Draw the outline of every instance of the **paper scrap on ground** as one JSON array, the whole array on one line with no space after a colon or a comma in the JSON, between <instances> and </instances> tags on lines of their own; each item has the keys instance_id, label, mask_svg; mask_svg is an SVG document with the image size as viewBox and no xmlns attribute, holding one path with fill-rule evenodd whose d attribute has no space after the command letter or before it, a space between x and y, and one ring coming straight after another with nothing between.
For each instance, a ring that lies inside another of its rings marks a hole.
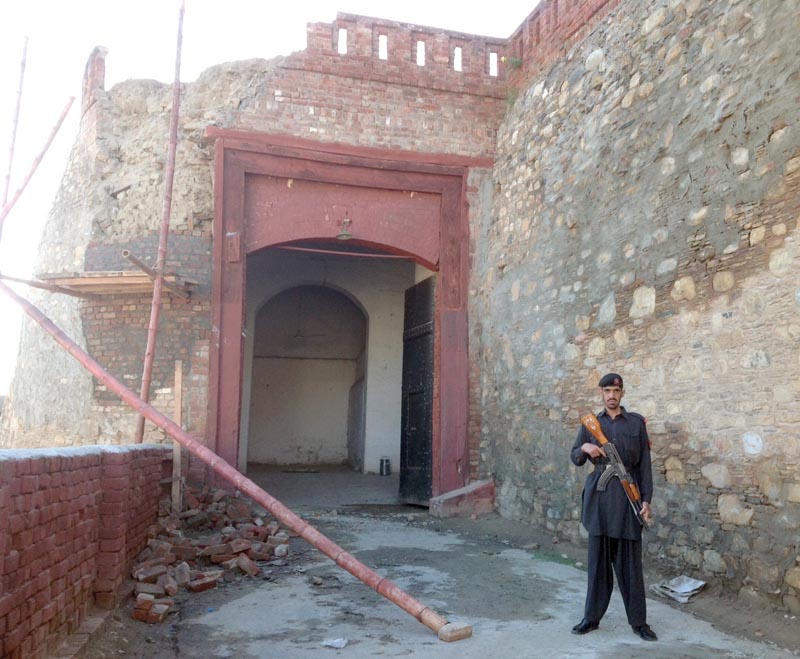
<instances>
[{"instance_id":1,"label":"paper scrap on ground","mask_svg":"<svg viewBox=\"0 0 800 659\"><path fill-rule=\"evenodd\" d=\"M344 648L347 644L349 640L342 638L338 638L336 639L332 639L323 641L322 644L323 646L338 649Z\"/></svg>"},{"instance_id":2,"label":"paper scrap on ground","mask_svg":"<svg viewBox=\"0 0 800 659\"><path fill-rule=\"evenodd\" d=\"M656 594L670 598L681 603L686 603L705 586L705 582L682 575L667 581L662 581L657 584L652 584L649 589Z\"/></svg>"}]
</instances>

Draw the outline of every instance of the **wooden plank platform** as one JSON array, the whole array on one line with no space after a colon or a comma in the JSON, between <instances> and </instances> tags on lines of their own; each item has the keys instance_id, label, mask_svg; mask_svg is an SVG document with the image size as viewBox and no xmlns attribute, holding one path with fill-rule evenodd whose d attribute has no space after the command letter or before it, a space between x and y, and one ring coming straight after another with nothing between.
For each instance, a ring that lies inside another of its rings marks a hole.
<instances>
[{"instance_id":1,"label":"wooden plank platform","mask_svg":"<svg viewBox=\"0 0 800 659\"><path fill-rule=\"evenodd\" d=\"M46 283L77 292L99 295L106 295L117 294L130 295L151 294L153 290L153 281L148 274L138 271L90 271L85 273L55 274L41 274L37 278ZM189 295L196 288L197 283L174 275L164 275L165 284L181 289ZM171 294L169 288L165 286L164 293Z\"/></svg>"}]
</instances>

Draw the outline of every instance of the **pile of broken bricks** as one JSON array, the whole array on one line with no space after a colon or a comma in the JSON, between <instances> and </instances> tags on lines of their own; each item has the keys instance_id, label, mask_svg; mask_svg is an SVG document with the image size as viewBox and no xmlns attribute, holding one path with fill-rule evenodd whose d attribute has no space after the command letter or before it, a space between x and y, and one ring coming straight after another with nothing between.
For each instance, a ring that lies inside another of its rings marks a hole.
<instances>
[{"instance_id":1,"label":"pile of broken bricks","mask_svg":"<svg viewBox=\"0 0 800 659\"><path fill-rule=\"evenodd\" d=\"M257 577L261 571L260 563L279 561L288 556L290 532L282 529L277 521L270 518L268 513L242 496L219 489L206 488L198 490L187 487L184 493L184 510L177 514L172 513L170 499L161 499L159 522L149 529L147 546L138 556L131 570L135 600L132 618L149 623L162 623L176 605L175 597L182 589L195 593L213 588L229 574Z\"/></svg>"}]
</instances>

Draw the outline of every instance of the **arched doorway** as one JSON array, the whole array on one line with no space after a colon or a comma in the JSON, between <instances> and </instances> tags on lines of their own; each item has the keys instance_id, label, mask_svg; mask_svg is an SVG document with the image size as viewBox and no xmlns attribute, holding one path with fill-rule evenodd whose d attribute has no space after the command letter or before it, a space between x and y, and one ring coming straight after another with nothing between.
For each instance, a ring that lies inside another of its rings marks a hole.
<instances>
[{"instance_id":1,"label":"arched doorway","mask_svg":"<svg viewBox=\"0 0 800 659\"><path fill-rule=\"evenodd\" d=\"M325 286L305 285L287 289L271 298L256 314L253 347L247 462L272 465L349 465L359 470L363 467L363 422L367 319L362 311L343 294Z\"/></svg>"},{"instance_id":2,"label":"arched doorway","mask_svg":"<svg viewBox=\"0 0 800 659\"><path fill-rule=\"evenodd\" d=\"M250 444L266 440L264 424L270 425L267 413L283 418L282 434L289 439L301 432L287 424L297 410L292 399L284 401L294 412L275 409L273 404L262 405L267 382L260 361L282 359L285 379L303 397L300 383L315 391L322 385L300 377L299 370L311 373L314 359L356 359L354 376L339 381L335 417L347 420L346 462L358 471L377 474L381 458L388 457L397 470L401 463L402 393L404 348L404 308L407 289L435 274L405 258L374 250L318 243L267 248L248 256L243 360L242 409L239 462L242 472L254 464L287 464L300 459L300 455L271 454ZM306 397L304 415L320 416L323 410ZM300 426L308 423L300 416L295 417ZM344 380L351 384L345 398ZM313 460L313 449L302 462ZM290 374L284 370L294 367L298 370ZM281 442L272 435L268 442ZM324 354L316 354L317 348L326 350ZM265 341L267 334L278 338ZM304 345L306 354L297 354ZM330 333L339 334L335 341ZM284 443L295 445L294 439Z\"/></svg>"},{"instance_id":3,"label":"arched doorway","mask_svg":"<svg viewBox=\"0 0 800 659\"><path fill-rule=\"evenodd\" d=\"M214 274L207 430L207 442L224 460L241 465L244 418L247 414L247 353L250 257L266 249L304 242L335 243L338 236L348 232L352 245L406 258L410 267L422 266L436 273L433 327L430 472L432 497L469 483L467 302L469 261L469 238L466 187L470 164L486 167L489 161L314 143L302 139L210 128L207 133L216 139ZM398 351L402 353L402 322L399 323ZM374 295L382 294L370 280ZM370 337L373 319L370 314Z\"/></svg>"}]
</instances>

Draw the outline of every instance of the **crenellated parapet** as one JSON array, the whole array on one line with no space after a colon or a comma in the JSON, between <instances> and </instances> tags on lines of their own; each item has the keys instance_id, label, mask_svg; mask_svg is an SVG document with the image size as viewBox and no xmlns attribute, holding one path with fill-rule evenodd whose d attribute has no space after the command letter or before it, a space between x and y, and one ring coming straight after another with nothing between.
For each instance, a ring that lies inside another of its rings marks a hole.
<instances>
[{"instance_id":1,"label":"crenellated parapet","mask_svg":"<svg viewBox=\"0 0 800 659\"><path fill-rule=\"evenodd\" d=\"M505 97L508 84L506 71L508 40L475 35L351 14L339 13L333 23L312 23L308 25L307 48L289 58L287 65L342 78L350 78L501 98Z\"/></svg>"}]
</instances>

